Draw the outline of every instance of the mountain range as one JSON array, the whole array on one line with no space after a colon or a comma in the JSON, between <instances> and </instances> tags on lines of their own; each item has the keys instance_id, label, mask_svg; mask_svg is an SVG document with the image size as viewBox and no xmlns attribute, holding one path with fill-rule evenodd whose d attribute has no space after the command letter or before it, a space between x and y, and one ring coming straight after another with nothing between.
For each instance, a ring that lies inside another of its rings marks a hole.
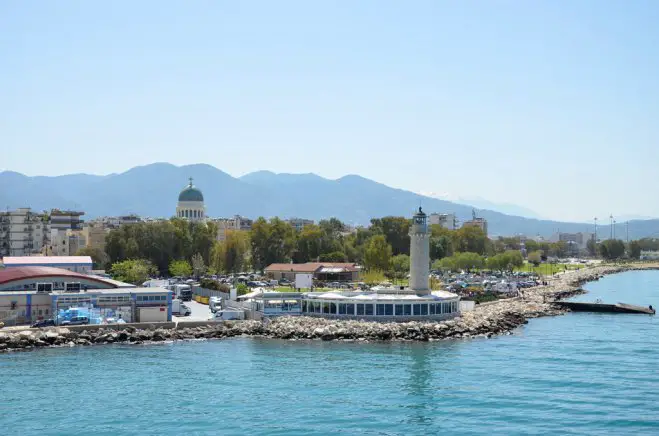
<instances>
[{"instance_id":1,"label":"mountain range","mask_svg":"<svg viewBox=\"0 0 659 436\"><path fill-rule=\"evenodd\" d=\"M426 212L455 213L460 221L471 219L473 207L386 186L357 175L348 175L335 180L327 179L314 174L278 174L268 171L259 171L236 178L212 166L205 164L178 166L166 163L155 163L149 165L136 167L122 173L103 176L83 174L74 174L50 177L42 176L32 177L10 171L0 172L0 205L9 208L30 207L34 210L48 210L52 208L83 210L87 219L102 216L113 216L134 213L141 216L171 217L174 213L179 192L185 187L189 177L193 177L195 185L203 192L208 217L227 217L237 214L253 218L261 216L297 217L317 220L334 216L352 225L367 224L371 218L391 215L410 216L420 204ZM593 232L593 224L552 221L507 214L492 210L480 209L476 213L488 221L490 236L521 234L548 237L558 230L562 232ZM633 238L659 235L659 219L629 221L629 237ZM599 238L609 238L609 226L599 226ZM616 231L618 237L626 237L625 225L618 224Z\"/></svg>"}]
</instances>

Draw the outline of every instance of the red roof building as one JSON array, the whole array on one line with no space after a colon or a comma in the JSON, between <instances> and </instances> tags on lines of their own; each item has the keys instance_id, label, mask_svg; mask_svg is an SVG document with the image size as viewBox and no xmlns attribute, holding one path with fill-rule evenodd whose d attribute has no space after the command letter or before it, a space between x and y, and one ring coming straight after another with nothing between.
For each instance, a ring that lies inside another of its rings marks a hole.
<instances>
[{"instance_id":1,"label":"red roof building","mask_svg":"<svg viewBox=\"0 0 659 436\"><path fill-rule=\"evenodd\" d=\"M295 274L313 274L315 279L323 281L359 281L360 268L354 263L316 262L308 262L303 264L281 263L272 264L265 268L265 273L269 276L276 280L286 279L291 281L295 281Z\"/></svg>"}]
</instances>

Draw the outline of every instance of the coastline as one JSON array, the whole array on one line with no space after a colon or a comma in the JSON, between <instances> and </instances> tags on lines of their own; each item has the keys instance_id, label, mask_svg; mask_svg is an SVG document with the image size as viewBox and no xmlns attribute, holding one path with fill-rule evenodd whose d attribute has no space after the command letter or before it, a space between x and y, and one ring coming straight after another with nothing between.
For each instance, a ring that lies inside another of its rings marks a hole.
<instances>
[{"instance_id":1,"label":"coastline","mask_svg":"<svg viewBox=\"0 0 659 436\"><path fill-rule=\"evenodd\" d=\"M598 280L602 276L628 271L659 269L659 263L633 263L625 265L607 265L571 271L552 278L549 285L525 289L523 296L480 304L470 311L457 318L439 322L422 322L388 323L336 320L305 317L283 317L264 323L257 321L228 321L195 327L138 329L132 326L124 327L117 325L104 328L76 331L66 328L30 329L15 331L0 331L0 352L27 350L48 347L67 347L117 343L138 344L197 339L219 339L240 336L248 336L292 340L380 341L387 340L410 341L434 341L463 338L484 337L506 334L533 318L564 314L565 310L557 308L552 302L584 292L580 287L585 283Z\"/></svg>"}]
</instances>

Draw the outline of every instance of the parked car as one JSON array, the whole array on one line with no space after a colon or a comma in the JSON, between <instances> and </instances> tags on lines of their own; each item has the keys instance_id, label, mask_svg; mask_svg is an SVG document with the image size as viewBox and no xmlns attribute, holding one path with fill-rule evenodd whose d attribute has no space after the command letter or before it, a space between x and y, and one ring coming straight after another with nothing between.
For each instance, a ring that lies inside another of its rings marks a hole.
<instances>
[{"instance_id":1,"label":"parked car","mask_svg":"<svg viewBox=\"0 0 659 436\"><path fill-rule=\"evenodd\" d=\"M55 326L55 321L52 319L43 319L45 320L40 320L35 322L30 326L33 328L39 328L46 327Z\"/></svg>"},{"instance_id":2,"label":"parked car","mask_svg":"<svg viewBox=\"0 0 659 436\"><path fill-rule=\"evenodd\" d=\"M83 316L79 316L77 317L73 317L69 320L64 320L59 324L62 325L82 325L89 324L89 320L88 317Z\"/></svg>"}]
</instances>

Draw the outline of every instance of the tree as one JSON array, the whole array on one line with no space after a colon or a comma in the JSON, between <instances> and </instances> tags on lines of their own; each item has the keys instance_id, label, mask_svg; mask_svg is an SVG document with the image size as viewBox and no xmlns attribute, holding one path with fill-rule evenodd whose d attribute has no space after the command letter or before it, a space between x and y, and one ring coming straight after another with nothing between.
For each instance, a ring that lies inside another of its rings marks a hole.
<instances>
[{"instance_id":1,"label":"tree","mask_svg":"<svg viewBox=\"0 0 659 436\"><path fill-rule=\"evenodd\" d=\"M535 266L541 265L540 264L542 260L542 252L538 250L535 251L531 252L530 252L527 257L528 262L532 263Z\"/></svg>"},{"instance_id":2,"label":"tree","mask_svg":"<svg viewBox=\"0 0 659 436\"><path fill-rule=\"evenodd\" d=\"M368 269L383 271L388 271L389 269L392 253L392 247L388 244L384 235L374 235L369 241L364 254L364 266Z\"/></svg>"},{"instance_id":3,"label":"tree","mask_svg":"<svg viewBox=\"0 0 659 436\"><path fill-rule=\"evenodd\" d=\"M483 230L477 227L467 226L468 227L463 227L453 233L454 243L453 242L454 249L458 252L470 252L480 254L486 253L487 243L487 237L483 231Z\"/></svg>"},{"instance_id":4,"label":"tree","mask_svg":"<svg viewBox=\"0 0 659 436\"><path fill-rule=\"evenodd\" d=\"M392 257L391 262L391 266L394 273L399 277L404 276L410 271L410 256L404 254L400 254Z\"/></svg>"},{"instance_id":5,"label":"tree","mask_svg":"<svg viewBox=\"0 0 659 436\"><path fill-rule=\"evenodd\" d=\"M625 253L625 246L623 241L615 239L611 239L603 241L599 244L600 255L605 259L609 260L613 260L621 258Z\"/></svg>"},{"instance_id":6,"label":"tree","mask_svg":"<svg viewBox=\"0 0 659 436\"><path fill-rule=\"evenodd\" d=\"M252 261L253 265L256 269L261 270L273 263L285 263L291 260L292 254L296 246L296 235L292 226L278 218L273 218L268 222L262 216L253 223L249 238L251 242L252 254Z\"/></svg>"},{"instance_id":7,"label":"tree","mask_svg":"<svg viewBox=\"0 0 659 436\"><path fill-rule=\"evenodd\" d=\"M95 269L105 269L109 261L108 255L102 250L98 248L85 247L78 250L75 255L78 256L90 256L94 264Z\"/></svg>"},{"instance_id":8,"label":"tree","mask_svg":"<svg viewBox=\"0 0 659 436\"><path fill-rule=\"evenodd\" d=\"M297 236L297 249L293 256L296 263L300 263L312 261L317 261L322 251L323 240L327 235L319 225L308 225L301 230Z\"/></svg>"},{"instance_id":9,"label":"tree","mask_svg":"<svg viewBox=\"0 0 659 436\"><path fill-rule=\"evenodd\" d=\"M387 243L391 246L393 255L410 254L410 240L409 231L411 222L408 218L390 216L371 220L371 226L373 231L384 235Z\"/></svg>"},{"instance_id":10,"label":"tree","mask_svg":"<svg viewBox=\"0 0 659 436\"><path fill-rule=\"evenodd\" d=\"M249 233L244 231L235 230L231 230L226 233L225 241L215 243L211 251L211 257L210 264L212 268L219 272L232 273L244 271L248 267L250 258L249 257L250 250Z\"/></svg>"},{"instance_id":11,"label":"tree","mask_svg":"<svg viewBox=\"0 0 659 436\"><path fill-rule=\"evenodd\" d=\"M192 267L188 261L184 260L172 260L169 265L169 274L174 277L188 277L192 275Z\"/></svg>"},{"instance_id":12,"label":"tree","mask_svg":"<svg viewBox=\"0 0 659 436\"><path fill-rule=\"evenodd\" d=\"M206 265L202 256L200 253L196 253L196 254L192 256L192 270L195 277L197 278L206 273L207 269Z\"/></svg>"},{"instance_id":13,"label":"tree","mask_svg":"<svg viewBox=\"0 0 659 436\"><path fill-rule=\"evenodd\" d=\"M139 285L146 281L152 275L156 274L157 270L150 261L143 259L134 259L113 263L110 271L111 275L117 280L134 284Z\"/></svg>"},{"instance_id":14,"label":"tree","mask_svg":"<svg viewBox=\"0 0 659 436\"><path fill-rule=\"evenodd\" d=\"M595 240L591 238L587 242L586 247L589 255L593 257L597 255L597 245Z\"/></svg>"},{"instance_id":15,"label":"tree","mask_svg":"<svg viewBox=\"0 0 659 436\"><path fill-rule=\"evenodd\" d=\"M631 259L639 259L641 255L641 247L638 241L631 241L629 244L628 250L628 254Z\"/></svg>"},{"instance_id":16,"label":"tree","mask_svg":"<svg viewBox=\"0 0 659 436\"><path fill-rule=\"evenodd\" d=\"M340 251L336 251L334 252L328 253L320 255L319 260L322 262L335 262L340 263L347 262L347 257L345 253Z\"/></svg>"},{"instance_id":17,"label":"tree","mask_svg":"<svg viewBox=\"0 0 659 436\"><path fill-rule=\"evenodd\" d=\"M463 253L456 253L455 255L441 259L438 264L434 264L433 267L438 266L442 269L455 271L460 270L465 270L469 271L473 269L483 268L484 264L483 257L476 253L468 252Z\"/></svg>"}]
</instances>

